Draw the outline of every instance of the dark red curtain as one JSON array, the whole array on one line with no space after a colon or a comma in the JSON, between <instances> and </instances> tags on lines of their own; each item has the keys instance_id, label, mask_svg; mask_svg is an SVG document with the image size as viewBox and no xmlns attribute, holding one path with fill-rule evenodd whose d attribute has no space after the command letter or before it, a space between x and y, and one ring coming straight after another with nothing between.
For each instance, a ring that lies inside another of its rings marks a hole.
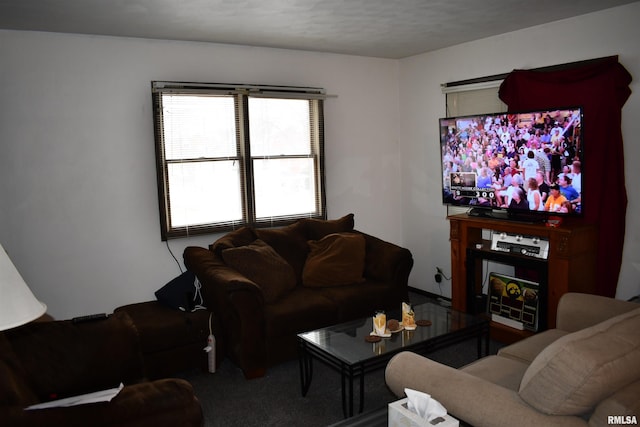
<instances>
[{"instance_id":1,"label":"dark red curtain","mask_svg":"<svg viewBox=\"0 0 640 427\"><path fill-rule=\"evenodd\" d=\"M631 93L629 86L632 77L618 61L617 56L581 63L572 64L557 70L515 70L508 75L500 87L499 98L513 111L579 106L583 107L583 192L584 220L598 225L597 275L596 292L600 295L615 297L622 259L627 201L625 182L623 144L621 129L621 109Z\"/></svg>"}]
</instances>

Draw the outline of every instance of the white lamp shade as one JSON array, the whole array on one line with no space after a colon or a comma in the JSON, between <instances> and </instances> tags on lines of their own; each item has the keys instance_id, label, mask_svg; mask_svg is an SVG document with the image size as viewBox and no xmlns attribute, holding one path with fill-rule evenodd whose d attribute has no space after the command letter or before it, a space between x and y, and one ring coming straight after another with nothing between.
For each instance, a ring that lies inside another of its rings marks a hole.
<instances>
[{"instance_id":1,"label":"white lamp shade","mask_svg":"<svg viewBox=\"0 0 640 427\"><path fill-rule=\"evenodd\" d=\"M46 305L37 300L19 273L2 246L0 244L0 331L10 329L25 324L42 316L46 311Z\"/></svg>"}]
</instances>

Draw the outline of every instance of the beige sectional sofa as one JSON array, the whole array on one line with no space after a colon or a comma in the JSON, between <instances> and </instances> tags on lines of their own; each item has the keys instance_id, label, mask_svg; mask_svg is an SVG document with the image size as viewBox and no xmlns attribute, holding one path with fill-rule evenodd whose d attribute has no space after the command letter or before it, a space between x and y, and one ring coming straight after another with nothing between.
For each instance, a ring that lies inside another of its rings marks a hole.
<instances>
[{"instance_id":1,"label":"beige sectional sofa","mask_svg":"<svg viewBox=\"0 0 640 427\"><path fill-rule=\"evenodd\" d=\"M416 389L428 393L443 404L452 415L474 426L602 426L640 422L640 304L587 294L567 293L560 299L557 314L557 328L545 331L500 349L497 355L488 356L458 370L409 352L400 353L389 362L385 373L388 386L399 397L404 397L404 388Z\"/></svg>"}]
</instances>

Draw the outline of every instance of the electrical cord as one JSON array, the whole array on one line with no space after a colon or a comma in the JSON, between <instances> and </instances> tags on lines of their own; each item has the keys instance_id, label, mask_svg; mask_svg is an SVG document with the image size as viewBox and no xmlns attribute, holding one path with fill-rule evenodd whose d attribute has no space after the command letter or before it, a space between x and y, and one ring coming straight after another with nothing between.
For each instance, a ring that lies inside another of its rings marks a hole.
<instances>
[{"instance_id":1,"label":"electrical cord","mask_svg":"<svg viewBox=\"0 0 640 427\"><path fill-rule=\"evenodd\" d=\"M452 279L451 278L446 276L442 270L438 267L437 270L440 275L446 280L448 281Z\"/></svg>"},{"instance_id":2,"label":"electrical cord","mask_svg":"<svg viewBox=\"0 0 640 427\"><path fill-rule=\"evenodd\" d=\"M206 310L207 308L204 304L203 298L201 294L201 290L202 286L197 277L196 277L194 282L195 292L193 299L194 302L197 302L198 299L199 301L200 302L195 304L193 309L192 312L199 310ZM211 315L210 317L210 323L211 321Z\"/></svg>"},{"instance_id":3,"label":"electrical cord","mask_svg":"<svg viewBox=\"0 0 640 427\"><path fill-rule=\"evenodd\" d=\"M171 255L177 264L181 273L183 273L182 267L181 265L173 253L169 245L168 240L165 240L165 243L168 250Z\"/></svg>"}]
</instances>

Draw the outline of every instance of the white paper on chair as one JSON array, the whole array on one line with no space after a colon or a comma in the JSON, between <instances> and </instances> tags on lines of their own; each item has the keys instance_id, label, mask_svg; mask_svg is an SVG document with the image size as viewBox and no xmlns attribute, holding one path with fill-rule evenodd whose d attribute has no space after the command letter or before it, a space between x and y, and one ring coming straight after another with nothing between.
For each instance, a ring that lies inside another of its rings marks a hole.
<instances>
[{"instance_id":1,"label":"white paper on chair","mask_svg":"<svg viewBox=\"0 0 640 427\"><path fill-rule=\"evenodd\" d=\"M25 410L32 410L59 407L64 407L101 402L110 402L122 389L125 386L121 383L118 387L114 388L90 393L57 400L42 403L29 406Z\"/></svg>"}]
</instances>

